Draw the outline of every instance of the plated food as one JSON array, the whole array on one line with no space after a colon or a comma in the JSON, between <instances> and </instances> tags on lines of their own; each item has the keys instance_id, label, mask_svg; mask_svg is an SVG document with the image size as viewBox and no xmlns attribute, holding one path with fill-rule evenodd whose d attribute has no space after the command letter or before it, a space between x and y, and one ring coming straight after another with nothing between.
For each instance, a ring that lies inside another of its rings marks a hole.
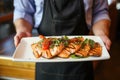
<instances>
[{"instance_id":1,"label":"plated food","mask_svg":"<svg viewBox=\"0 0 120 80\"><path fill-rule=\"evenodd\" d=\"M31 47L33 51L34 56L37 58L43 57L46 58L51 59L55 57L66 58L72 57L74 58L83 57L83 58L85 57L94 56L98 57L102 55L102 47L99 43L94 41L94 40L82 37L82 36L70 38L67 36L62 36L58 38L54 37L46 37L42 35L39 36L40 40L38 42L31 44Z\"/></svg>"}]
</instances>

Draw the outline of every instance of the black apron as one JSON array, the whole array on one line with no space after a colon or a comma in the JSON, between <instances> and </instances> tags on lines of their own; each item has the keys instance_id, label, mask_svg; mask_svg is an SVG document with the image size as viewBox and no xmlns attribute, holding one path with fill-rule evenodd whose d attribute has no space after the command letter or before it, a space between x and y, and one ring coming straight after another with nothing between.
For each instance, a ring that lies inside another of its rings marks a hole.
<instances>
[{"instance_id":1,"label":"black apron","mask_svg":"<svg viewBox=\"0 0 120 80\"><path fill-rule=\"evenodd\" d=\"M85 17L84 6L83 0L44 0L44 7L43 18L41 23L38 29L39 34L42 34L47 36L60 35L87 35L89 31L86 25ZM36 63L36 80L93 80L93 71L92 62L60 62L55 63L57 62L53 63Z\"/></svg>"}]
</instances>

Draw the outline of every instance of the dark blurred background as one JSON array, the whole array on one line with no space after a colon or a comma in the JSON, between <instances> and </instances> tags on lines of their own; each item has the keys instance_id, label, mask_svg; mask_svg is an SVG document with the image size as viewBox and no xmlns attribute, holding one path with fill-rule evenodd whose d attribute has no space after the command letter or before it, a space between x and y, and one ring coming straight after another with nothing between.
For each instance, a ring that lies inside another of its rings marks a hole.
<instances>
[{"instance_id":1,"label":"dark blurred background","mask_svg":"<svg viewBox=\"0 0 120 80\"><path fill-rule=\"evenodd\" d=\"M13 0L0 0L0 39L1 39L5 38L14 33L15 33L15 31L13 23L13 8L14 10L13 4Z\"/></svg>"}]
</instances>

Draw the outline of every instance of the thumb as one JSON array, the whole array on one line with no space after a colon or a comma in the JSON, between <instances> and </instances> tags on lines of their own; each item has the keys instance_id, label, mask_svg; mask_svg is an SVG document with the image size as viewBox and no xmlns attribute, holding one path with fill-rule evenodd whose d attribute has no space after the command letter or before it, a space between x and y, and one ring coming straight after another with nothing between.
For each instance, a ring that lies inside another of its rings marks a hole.
<instances>
[{"instance_id":1,"label":"thumb","mask_svg":"<svg viewBox=\"0 0 120 80\"><path fill-rule=\"evenodd\" d=\"M32 36L32 34L28 32L26 32L27 36L30 37Z\"/></svg>"},{"instance_id":2,"label":"thumb","mask_svg":"<svg viewBox=\"0 0 120 80\"><path fill-rule=\"evenodd\" d=\"M17 47L20 41L19 36L16 35L14 38L14 42L16 48Z\"/></svg>"}]
</instances>

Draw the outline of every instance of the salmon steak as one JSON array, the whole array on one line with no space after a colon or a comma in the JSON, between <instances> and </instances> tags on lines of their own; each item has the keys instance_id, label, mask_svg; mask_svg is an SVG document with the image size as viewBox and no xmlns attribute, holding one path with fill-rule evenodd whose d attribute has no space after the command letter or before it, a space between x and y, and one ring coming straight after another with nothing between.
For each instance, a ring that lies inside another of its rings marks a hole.
<instances>
[{"instance_id":1,"label":"salmon steak","mask_svg":"<svg viewBox=\"0 0 120 80\"><path fill-rule=\"evenodd\" d=\"M31 47L33 51L34 56L37 58L43 57L49 59L56 57L64 58L68 58L72 55L74 54L76 56L85 57L92 56L96 56L98 57L102 55L102 47L99 43L94 41L94 40L89 39L85 39L82 37L78 37L68 38L67 36L63 36L59 38L55 38L51 37L46 38L45 36L41 35L39 36L40 40L38 42L31 44Z\"/></svg>"}]
</instances>

